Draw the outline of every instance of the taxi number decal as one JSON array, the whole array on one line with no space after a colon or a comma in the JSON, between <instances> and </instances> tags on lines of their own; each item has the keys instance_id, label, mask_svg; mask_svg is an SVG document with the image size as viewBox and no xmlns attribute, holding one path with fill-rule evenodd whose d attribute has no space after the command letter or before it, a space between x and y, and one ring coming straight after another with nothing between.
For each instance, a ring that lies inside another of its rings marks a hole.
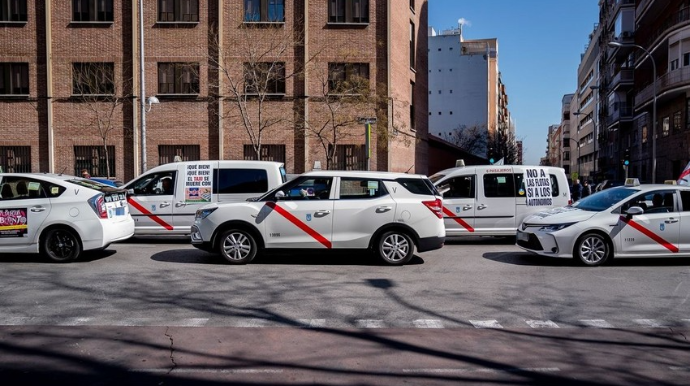
<instances>
[{"instance_id":1,"label":"taxi number decal","mask_svg":"<svg viewBox=\"0 0 690 386\"><path fill-rule=\"evenodd\" d=\"M624 216L620 216L621 221L629 225L635 229L639 231L667 249L674 253L678 253L679 251L678 247L670 243L651 231L645 228L631 219L628 219Z\"/></svg>"},{"instance_id":2,"label":"taxi number decal","mask_svg":"<svg viewBox=\"0 0 690 386\"><path fill-rule=\"evenodd\" d=\"M300 220L283 208L277 205L273 202L267 202L266 205L281 215L286 219L301 229L317 241L329 249L333 248L331 242Z\"/></svg>"},{"instance_id":3,"label":"taxi number decal","mask_svg":"<svg viewBox=\"0 0 690 386\"><path fill-rule=\"evenodd\" d=\"M460 218L459 217L455 217L455 214L451 211L445 207L443 207L443 211L445 215L451 218L470 232L474 232L474 228L469 225L469 224Z\"/></svg>"},{"instance_id":4,"label":"taxi number decal","mask_svg":"<svg viewBox=\"0 0 690 386\"><path fill-rule=\"evenodd\" d=\"M160 218L158 216L154 215L131 197L127 198L128 203L145 215L152 219L154 221L168 230L173 230L173 227Z\"/></svg>"}]
</instances>

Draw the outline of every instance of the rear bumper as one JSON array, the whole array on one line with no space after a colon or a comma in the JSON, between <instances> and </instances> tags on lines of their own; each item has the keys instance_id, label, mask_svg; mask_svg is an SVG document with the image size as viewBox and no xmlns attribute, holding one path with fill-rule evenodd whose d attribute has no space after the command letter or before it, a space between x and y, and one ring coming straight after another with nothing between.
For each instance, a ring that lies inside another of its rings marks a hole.
<instances>
[{"instance_id":1,"label":"rear bumper","mask_svg":"<svg viewBox=\"0 0 690 386\"><path fill-rule=\"evenodd\" d=\"M418 242L417 251L422 252L434 250L439 249L443 247L445 241L445 237L429 237L425 238L420 238Z\"/></svg>"}]
</instances>

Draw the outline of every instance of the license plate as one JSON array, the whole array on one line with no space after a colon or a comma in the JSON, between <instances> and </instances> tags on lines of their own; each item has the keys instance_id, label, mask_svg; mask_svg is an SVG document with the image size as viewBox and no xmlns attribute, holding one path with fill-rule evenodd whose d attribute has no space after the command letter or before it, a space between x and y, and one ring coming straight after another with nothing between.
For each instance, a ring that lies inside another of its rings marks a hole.
<instances>
[{"instance_id":1,"label":"license plate","mask_svg":"<svg viewBox=\"0 0 690 386\"><path fill-rule=\"evenodd\" d=\"M517 233L517 240L524 241L528 241L529 239L529 234L519 231Z\"/></svg>"}]
</instances>

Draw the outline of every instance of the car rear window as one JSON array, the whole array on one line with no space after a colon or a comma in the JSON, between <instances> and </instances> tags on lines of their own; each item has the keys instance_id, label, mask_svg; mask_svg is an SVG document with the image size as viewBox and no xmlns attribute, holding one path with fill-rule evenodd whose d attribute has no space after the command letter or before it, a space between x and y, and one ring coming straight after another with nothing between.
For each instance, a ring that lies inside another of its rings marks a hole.
<instances>
[{"instance_id":1,"label":"car rear window","mask_svg":"<svg viewBox=\"0 0 690 386\"><path fill-rule=\"evenodd\" d=\"M93 180L89 179L76 178L72 179L66 180L67 182L99 191L104 192L109 192L121 190L121 189Z\"/></svg>"},{"instance_id":2,"label":"car rear window","mask_svg":"<svg viewBox=\"0 0 690 386\"><path fill-rule=\"evenodd\" d=\"M394 180L401 185L410 192L414 194L427 195L440 195L432 183L428 179L424 178L399 178Z\"/></svg>"}]
</instances>

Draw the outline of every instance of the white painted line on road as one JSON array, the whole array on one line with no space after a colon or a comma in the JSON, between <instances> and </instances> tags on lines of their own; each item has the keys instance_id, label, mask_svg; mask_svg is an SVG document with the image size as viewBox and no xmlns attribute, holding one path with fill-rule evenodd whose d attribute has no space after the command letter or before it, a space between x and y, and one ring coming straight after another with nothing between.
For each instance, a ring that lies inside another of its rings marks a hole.
<instances>
[{"instance_id":1,"label":"white painted line on road","mask_svg":"<svg viewBox=\"0 0 690 386\"><path fill-rule=\"evenodd\" d=\"M363 319L359 319L361 320L356 320L357 329L358 328L384 328L385 326L383 320Z\"/></svg>"},{"instance_id":2,"label":"white painted line on road","mask_svg":"<svg viewBox=\"0 0 690 386\"><path fill-rule=\"evenodd\" d=\"M488 320L480 321L470 320L470 323L476 328L492 328L501 329L504 327L496 320Z\"/></svg>"},{"instance_id":3,"label":"white painted line on road","mask_svg":"<svg viewBox=\"0 0 690 386\"><path fill-rule=\"evenodd\" d=\"M298 320L300 324L307 328L322 328L326 326L326 319L300 319Z\"/></svg>"},{"instance_id":4,"label":"white painted line on road","mask_svg":"<svg viewBox=\"0 0 690 386\"><path fill-rule=\"evenodd\" d=\"M26 325L30 325L31 323L30 322L35 318L31 317L5 317L7 318L3 318L0 322L0 325L9 326Z\"/></svg>"},{"instance_id":5,"label":"white painted line on road","mask_svg":"<svg viewBox=\"0 0 690 386\"><path fill-rule=\"evenodd\" d=\"M686 323L690 323L690 319L682 319L681 321Z\"/></svg>"},{"instance_id":6,"label":"white painted line on road","mask_svg":"<svg viewBox=\"0 0 690 386\"><path fill-rule=\"evenodd\" d=\"M209 319L207 318L186 318L188 319L183 319L175 321L175 320L165 324L166 325L178 327L202 327L206 325Z\"/></svg>"},{"instance_id":7,"label":"white painted line on road","mask_svg":"<svg viewBox=\"0 0 690 386\"><path fill-rule=\"evenodd\" d=\"M527 372L557 372L561 370L556 367L550 367L546 368L514 368L496 369L488 368L466 369L402 369L403 373L428 374L475 373L504 373Z\"/></svg>"},{"instance_id":8,"label":"white painted line on road","mask_svg":"<svg viewBox=\"0 0 690 386\"><path fill-rule=\"evenodd\" d=\"M76 317L74 318L68 318L62 321L57 322L56 325L61 326L76 326L85 325L90 321L93 319L89 317Z\"/></svg>"},{"instance_id":9,"label":"white painted line on road","mask_svg":"<svg viewBox=\"0 0 690 386\"><path fill-rule=\"evenodd\" d=\"M673 371L690 371L690 366L670 366L669 369Z\"/></svg>"},{"instance_id":10,"label":"white painted line on road","mask_svg":"<svg viewBox=\"0 0 690 386\"><path fill-rule=\"evenodd\" d=\"M252 318L254 319L242 320L236 323L236 327L249 328L260 328L265 327L265 325L266 321L264 319Z\"/></svg>"},{"instance_id":11,"label":"white painted line on road","mask_svg":"<svg viewBox=\"0 0 690 386\"><path fill-rule=\"evenodd\" d=\"M644 327L653 328L658 328L667 327L660 322L654 319L635 319L634 322Z\"/></svg>"},{"instance_id":12,"label":"white painted line on road","mask_svg":"<svg viewBox=\"0 0 690 386\"><path fill-rule=\"evenodd\" d=\"M417 328L445 328L440 320L426 319L419 319L413 321L413 325Z\"/></svg>"},{"instance_id":13,"label":"white painted line on road","mask_svg":"<svg viewBox=\"0 0 690 386\"><path fill-rule=\"evenodd\" d=\"M215 369L175 368L172 370L168 369L157 369L154 368L150 369L129 369L128 372L143 373L213 373L243 374L255 374L278 373L282 373L284 370L276 369Z\"/></svg>"},{"instance_id":14,"label":"white painted line on road","mask_svg":"<svg viewBox=\"0 0 690 386\"><path fill-rule=\"evenodd\" d=\"M548 320L544 321L536 320L527 320L526 323L532 328L560 328L557 324L552 321Z\"/></svg>"},{"instance_id":15,"label":"white painted line on road","mask_svg":"<svg viewBox=\"0 0 690 386\"><path fill-rule=\"evenodd\" d=\"M602 319L594 319L590 320L580 320L580 322L584 325L588 327L603 328L614 328L614 326L606 321Z\"/></svg>"}]
</instances>

